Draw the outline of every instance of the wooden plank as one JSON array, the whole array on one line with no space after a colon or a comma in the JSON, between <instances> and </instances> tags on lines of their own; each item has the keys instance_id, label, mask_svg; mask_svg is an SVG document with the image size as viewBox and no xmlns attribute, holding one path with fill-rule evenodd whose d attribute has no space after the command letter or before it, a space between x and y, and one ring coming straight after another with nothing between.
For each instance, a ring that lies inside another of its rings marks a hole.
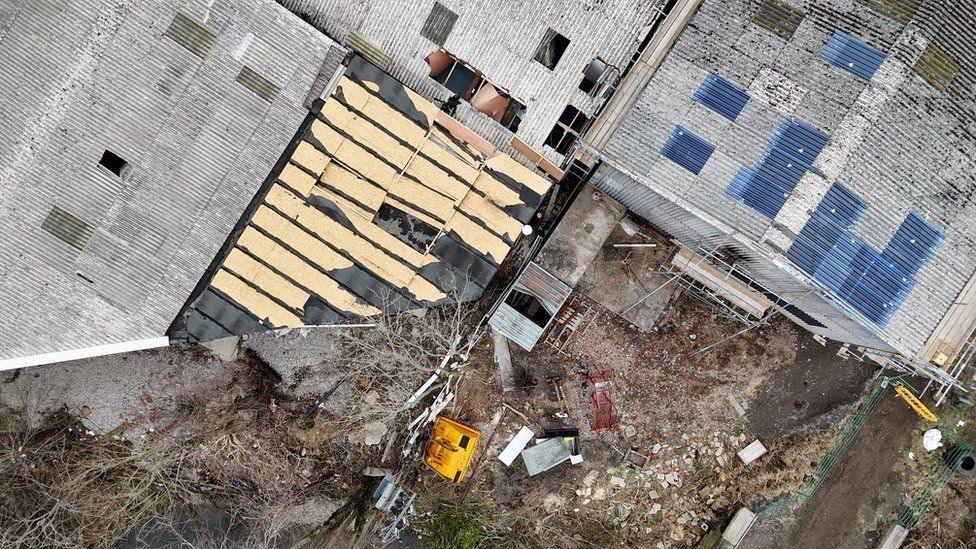
<instances>
[{"instance_id":1,"label":"wooden plank","mask_svg":"<svg viewBox=\"0 0 976 549\"><path fill-rule=\"evenodd\" d=\"M252 314L258 318L267 320L273 328L301 325L300 319L294 314L248 285L227 271L222 269L215 274L211 284L213 288L223 293L240 305L244 307Z\"/></svg>"},{"instance_id":2,"label":"wooden plank","mask_svg":"<svg viewBox=\"0 0 976 549\"><path fill-rule=\"evenodd\" d=\"M918 356L942 366L953 363L976 331L976 275L968 282L923 346L919 351Z\"/></svg>"},{"instance_id":3,"label":"wooden plank","mask_svg":"<svg viewBox=\"0 0 976 549\"><path fill-rule=\"evenodd\" d=\"M716 268L705 258L683 247L672 260L673 265L696 280L700 282L754 317L761 318L773 304L770 300L730 274Z\"/></svg>"},{"instance_id":4,"label":"wooden plank","mask_svg":"<svg viewBox=\"0 0 976 549\"><path fill-rule=\"evenodd\" d=\"M351 314L362 316L370 316L381 313L378 309L362 301L356 296L344 288L336 281L309 264L306 260L292 253L255 229L249 227L243 232L238 244L261 258L276 269L295 280L299 281L335 309Z\"/></svg>"}]
</instances>

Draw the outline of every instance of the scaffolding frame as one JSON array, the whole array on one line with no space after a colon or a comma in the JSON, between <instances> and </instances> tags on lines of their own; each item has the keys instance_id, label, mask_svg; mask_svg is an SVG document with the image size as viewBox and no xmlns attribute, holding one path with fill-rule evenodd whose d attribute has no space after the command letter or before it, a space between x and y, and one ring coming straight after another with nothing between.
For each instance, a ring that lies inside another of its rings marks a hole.
<instances>
[{"instance_id":1,"label":"scaffolding frame","mask_svg":"<svg viewBox=\"0 0 976 549\"><path fill-rule=\"evenodd\" d=\"M693 356L704 352L757 328L766 326L775 315L783 312L790 303L783 298L783 294L775 294L782 304L770 300L772 304L768 312L760 317L756 317L741 309L717 292L689 276L679 265L674 265L674 258L681 247L690 250L696 254L693 263L691 258L684 262L685 266L707 262L717 269L726 273L728 278L743 279L750 285L759 285L752 274L738 263L720 252L729 242L729 235L727 235L712 246L707 246L703 240L694 246L689 246L675 239L671 241L677 245L670 253L659 269L655 273L667 277L667 280L631 305L624 309L621 314L625 314L671 284L677 285L682 293L709 307L717 310L717 315L731 320L743 326L741 330L719 341L697 349L688 356ZM812 293L815 288L801 292L805 295Z\"/></svg>"}]
</instances>

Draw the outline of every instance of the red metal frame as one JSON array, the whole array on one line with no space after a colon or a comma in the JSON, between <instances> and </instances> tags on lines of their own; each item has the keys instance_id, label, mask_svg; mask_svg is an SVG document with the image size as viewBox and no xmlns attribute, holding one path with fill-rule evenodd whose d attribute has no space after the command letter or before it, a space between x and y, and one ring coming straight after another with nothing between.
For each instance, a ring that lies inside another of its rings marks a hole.
<instances>
[{"instance_id":1,"label":"red metal frame","mask_svg":"<svg viewBox=\"0 0 976 549\"><path fill-rule=\"evenodd\" d=\"M613 384L613 372L602 371L585 377L593 386L593 393L590 398L591 406L591 427L597 432L616 428L620 418L620 414L615 402Z\"/></svg>"}]
</instances>

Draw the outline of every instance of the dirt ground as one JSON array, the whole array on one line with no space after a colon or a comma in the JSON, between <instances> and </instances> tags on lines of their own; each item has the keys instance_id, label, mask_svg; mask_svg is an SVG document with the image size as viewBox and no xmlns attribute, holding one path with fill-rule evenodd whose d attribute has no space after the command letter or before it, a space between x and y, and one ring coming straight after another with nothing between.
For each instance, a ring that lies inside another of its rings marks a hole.
<instances>
[{"instance_id":1,"label":"dirt ground","mask_svg":"<svg viewBox=\"0 0 976 549\"><path fill-rule=\"evenodd\" d=\"M853 442L842 455L838 463L812 499L803 503L792 512L765 518L758 523L746 541L754 547L795 547L800 548L833 547L840 549L861 549L873 547L886 532L891 523L891 518L905 505L906 478L899 470L911 443L912 430L919 420L918 416L890 391L885 396Z\"/></svg>"},{"instance_id":2,"label":"dirt ground","mask_svg":"<svg viewBox=\"0 0 976 549\"><path fill-rule=\"evenodd\" d=\"M798 487L802 479L831 440L823 431L844 416L874 369L848 363L836 356L836 348L822 346L783 318L703 352L699 350L741 330L740 324L715 315L714 310L685 295L674 297L653 328L644 332L585 295L574 294L569 305L582 311L585 319L574 333L561 336L558 327L530 353L511 346L518 388L503 395L489 340L481 343L471 361L456 405L444 413L483 430L483 441L466 487L450 488L431 475L421 473L422 491L429 496L423 512L432 512L440 503L462 501L490 509L502 521L511 521L526 545L543 546L556 535L565 547L600 547L618 544L639 547L689 547L711 529L719 527L739 503L753 504ZM578 428L584 463L575 466L567 463L530 478L520 460L507 468L495 458L523 424L538 433L547 428ZM611 376L618 422L614 429L594 431L593 386L586 376L603 372ZM735 453L757 437L757 430L779 466L768 472L756 464L744 468ZM764 397L775 391L777 399Z\"/></svg>"}]
</instances>

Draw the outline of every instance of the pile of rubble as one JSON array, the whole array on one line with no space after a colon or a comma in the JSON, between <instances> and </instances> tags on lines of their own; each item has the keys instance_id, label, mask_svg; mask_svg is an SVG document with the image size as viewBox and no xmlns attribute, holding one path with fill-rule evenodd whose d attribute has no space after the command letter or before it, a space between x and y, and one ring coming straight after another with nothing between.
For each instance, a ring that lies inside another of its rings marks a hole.
<instances>
[{"instance_id":1,"label":"pile of rubble","mask_svg":"<svg viewBox=\"0 0 976 549\"><path fill-rule=\"evenodd\" d=\"M653 444L647 457L632 451L628 464L608 468L603 475L600 470L591 470L575 491L577 506L572 510L578 514L583 507L592 505L606 508L623 529L639 534L657 534L690 547L712 526L721 521L731 508L734 502L730 485L744 464L735 454L747 445L749 438L746 434L716 432L696 436L682 435L681 445ZM642 467L634 466L633 454L647 458ZM674 546L659 542L656 547Z\"/></svg>"}]
</instances>

